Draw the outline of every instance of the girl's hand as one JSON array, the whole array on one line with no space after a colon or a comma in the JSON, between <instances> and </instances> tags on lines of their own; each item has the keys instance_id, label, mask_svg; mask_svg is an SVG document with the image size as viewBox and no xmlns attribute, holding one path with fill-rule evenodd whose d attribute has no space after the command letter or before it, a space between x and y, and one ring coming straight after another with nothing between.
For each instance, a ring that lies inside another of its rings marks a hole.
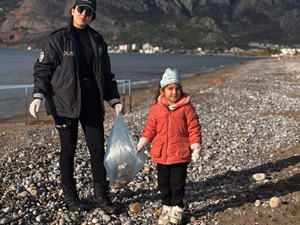
<instances>
[{"instance_id":1,"label":"girl's hand","mask_svg":"<svg viewBox=\"0 0 300 225\"><path fill-rule=\"evenodd\" d=\"M148 139L144 137L141 137L137 145L137 151L140 151L144 149L149 143Z\"/></svg>"},{"instance_id":2,"label":"girl's hand","mask_svg":"<svg viewBox=\"0 0 300 225\"><path fill-rule=\"evenodd\" d=\"M192 158L193 162L194 162L198 161L200 157L200 153L201 149L195 149L194 151L193 149Z\"/></svg>"},{"instance_id":3,"label":"girl's hand","mask_svg":"<svg viewBox=\"0 0 300 225\"><path fill-rule=\"evenodd\" d=\"M201 147L200 143L195 143L191 145L191 148L193 152L192 154L192 158L193 162L195 162L199 160L200 156Z\"/></svg>"}]
</instances>

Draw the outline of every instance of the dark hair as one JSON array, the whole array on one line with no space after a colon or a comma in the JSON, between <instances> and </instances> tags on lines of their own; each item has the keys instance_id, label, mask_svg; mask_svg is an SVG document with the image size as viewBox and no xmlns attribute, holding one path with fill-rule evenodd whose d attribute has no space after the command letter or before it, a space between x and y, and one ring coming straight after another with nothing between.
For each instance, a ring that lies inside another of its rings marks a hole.
<instances>
[{"instance_id":1,"label":"dark hair","mask_svg":"<svg viewBox=\"0 0 300 225\"><path fill-rule=\"evenodd\" d=\"M77 8L76 7L76 5L74 5L70 10L71 17L71 21L73 21L72 10L73 9ZM92 17L91 22L95 20L96 16L95 12L93 12L93 16Z\"/></svg>"},{"instance_id":2,"label":"dark hair","mask_svg":"<svg viewBox=\"0 0 300 225\"><path fill-rule=\"evenodd\" d=\"M155 103L157 103L158 99L158 98L160 95L160 91L161 87L159 83L159 85L156 93L155 99ZM161 89L164 90L164 87Z\"/></svg>"}]
</instances>

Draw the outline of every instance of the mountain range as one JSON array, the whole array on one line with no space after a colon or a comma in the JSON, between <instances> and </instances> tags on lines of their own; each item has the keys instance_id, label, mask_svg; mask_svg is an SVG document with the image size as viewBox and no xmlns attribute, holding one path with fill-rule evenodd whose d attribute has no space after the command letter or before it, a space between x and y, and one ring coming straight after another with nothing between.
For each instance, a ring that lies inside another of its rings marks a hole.
<instances>
[{"instance_id":1,"label":"mountain range","mask_svg":"<svg viewBox=\"0 0 300 225\"><path fill-rule=\"evenodd\" d=\"M249 42L271 43L281 45L295 45L300 44L300 0L295 0L97 0L97 17L90 25L101 33L109 45L130 44L136 43L141 45L147 42L155 46L172 49L194 49L198 47L215 51L222 51L234 46L243 48L247 48ZM74 5L74 0L0 0L0 47L5 48L41 48L44 38L55 30L66 25L70 17L70 8Z\"/></svg>"}]
</instances>

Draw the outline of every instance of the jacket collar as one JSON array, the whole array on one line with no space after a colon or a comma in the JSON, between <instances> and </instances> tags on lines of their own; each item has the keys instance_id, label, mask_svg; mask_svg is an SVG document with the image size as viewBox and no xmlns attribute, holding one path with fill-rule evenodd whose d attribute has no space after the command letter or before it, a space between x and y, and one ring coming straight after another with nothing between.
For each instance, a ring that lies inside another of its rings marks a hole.
<instances>
[{"instance_id":1,"label":"jacket collar","mask_svg":"<svg viewBox=\"0 0 300 225\"><path fill-rule=\"evenodd\" d=\"M104 37L101 34L88 25L87 24L87 29L89 34L91 35L96 39L101 39ZM72 39L73 37L72 31L73 29L72 21L70 22L69 22L67 27L66 28L65 32L62 34L67 38L68 38Z\"/></svg>"}]
</instances>

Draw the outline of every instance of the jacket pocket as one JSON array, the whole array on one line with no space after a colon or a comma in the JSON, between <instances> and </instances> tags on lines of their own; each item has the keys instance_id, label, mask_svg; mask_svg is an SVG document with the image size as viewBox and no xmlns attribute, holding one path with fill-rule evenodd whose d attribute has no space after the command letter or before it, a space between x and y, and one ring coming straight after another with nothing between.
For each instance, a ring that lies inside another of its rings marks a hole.
<instances>
[{"instance_id":1,"label":"jacket pocket","mask_svg":"<svg viewBox=\"0 0 300 225\"><path fill-rule=\"evenodd\" d=\"M182 140L178 140L178 142L176 144L176 148L175 148L180 159L186 159L190 157L191 152L189 146L189 142L187 138L183 138Z\"/></svg>"},{"instance_id":2,"label":"jacket pocket","mask_svg":"<svg viewBox=\"0 0 300 225\"><path fill-rule=\"evenodd\" d=\"M150 153L153 158L157 158L161 157L161 154L163 146L164 143L162 142L153 142L152 146L151 151Z\"/></svg>"}]
</instances>

